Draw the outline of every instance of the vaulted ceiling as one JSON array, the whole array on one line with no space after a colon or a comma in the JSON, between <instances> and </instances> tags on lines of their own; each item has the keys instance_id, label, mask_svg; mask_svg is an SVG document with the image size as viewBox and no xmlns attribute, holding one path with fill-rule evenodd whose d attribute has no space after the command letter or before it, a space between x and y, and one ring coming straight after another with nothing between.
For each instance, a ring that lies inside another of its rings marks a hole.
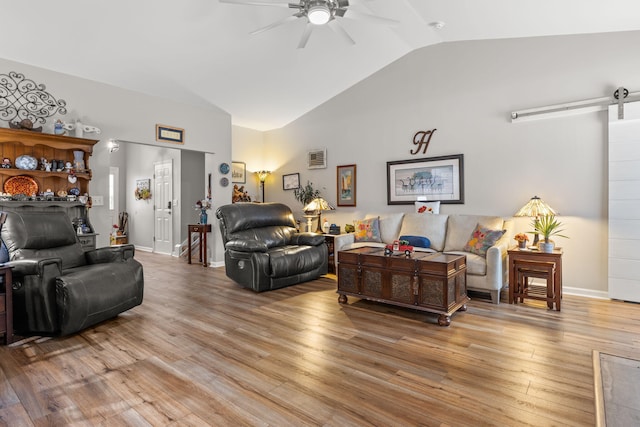
<instances>
[{"instance_id":1,"label":"vaulted ceiling","mask_svg":"<svg viewBox=\"0 0 640 427\"><path fill-rule=\"evenodd\" d=\"M339 18L340 24L355 41L354 46L328 27L315 27L304 50L297 47L305 28L305 17L254 35L250 32L293 15L297 10L278 7L221 3L216 0L115 0L107 1L67 0L47 1L39 0L1 1L0 57L191 104L216 106L230 113L233 124L259 130L267 130L283 126L413 50L433 44L456 41L640 30L640 1L629 0L350 0L349 10L360 13ZM371 14L399 21L394 26L362 18L362 14ZM444 22L444 28L436 28L435 22Z\"/></svg>"}]
</instances>

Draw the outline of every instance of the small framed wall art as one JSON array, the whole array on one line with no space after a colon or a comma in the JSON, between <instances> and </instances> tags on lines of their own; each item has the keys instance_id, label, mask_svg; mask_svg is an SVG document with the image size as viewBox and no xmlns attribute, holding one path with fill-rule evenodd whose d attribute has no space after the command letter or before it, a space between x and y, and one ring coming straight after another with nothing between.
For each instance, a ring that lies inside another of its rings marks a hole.
<instances>
[{"instance_id":1,"label":"small framed wall art","mask_svg":"<svg viewBox=\"0 0 640 427\"><path fill-rule=\"evenodd\" d=\"M168 142L178 144L184 144L184 136L185 132L184 129L158 124L156 124L156 141L163 142Z\"/></svg>"},{"instance_id":2,"label":"small framed wall art","mask_svg":"<svg viewBox=\"0 0 640 427\"><path fill-rule=\"evenodd\" d=\"M356 206L356 164L349 165L337 166L337 206Z\"/></svg>"},{"instance_id":3,"label":"small framed wall art","mask_svg":"<svg viewBox=\"0 0 640 427\"><path fill-rule=\"evenodd\" d=\"M239 162L233 161L231 168L231 182L233 183L246 184L246 164L243 162Z\"/></svg>"},{"instance_id":4,"label":"small framed wall art","mask_svg":"<svg viewBox=\"0 0 640 427\"><path fill-rule=\"evenodd\" d=\"M299 189L300 187L300 177L299 173L293 173L291 174L283 175L283 190L292 190Z\"/></svg>"}]
</instances>

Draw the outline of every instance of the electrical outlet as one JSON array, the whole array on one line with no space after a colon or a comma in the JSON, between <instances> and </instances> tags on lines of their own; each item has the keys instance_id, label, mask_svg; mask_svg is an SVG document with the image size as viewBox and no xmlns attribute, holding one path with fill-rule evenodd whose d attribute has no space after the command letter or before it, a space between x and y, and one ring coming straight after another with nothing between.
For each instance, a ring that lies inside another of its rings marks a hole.
<instances>
[{"instance_id":1,"label":"electrical outlet","mask_svg":"<svg viewBox=\"0 0 640 427\"><path fill-rule=\"evenodd\" d=\"M104 204L104 200L103 196L92 196L92 202L93 206L103 206Z\"/></svg>"}]
</instances>

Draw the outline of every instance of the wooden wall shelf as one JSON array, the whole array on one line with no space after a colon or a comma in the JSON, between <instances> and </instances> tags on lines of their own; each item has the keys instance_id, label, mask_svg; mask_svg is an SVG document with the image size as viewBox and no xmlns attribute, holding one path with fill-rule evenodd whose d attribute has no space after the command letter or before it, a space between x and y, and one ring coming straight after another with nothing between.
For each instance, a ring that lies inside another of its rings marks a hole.
<instances>
[{"instance_id":1,"label":"wooden wall shelf","mask_svg":"<svg viewBox=\"0 0 640 427\"><path fill-rule=\"evenodd\" d=\"M93 146L100 141L90 139L40 133L23 130L0 128L0 159L6 157L10 159L14 168L0 168L0 176L2 180L2 186L0 190L4 191L4 184L8 178L20 175L30 176L38 182L38 192L43 192L48 189L56 193L61 190L67 191L71 188L76 187L80 189L80 194L89 193L89 182L93 176L89 164L89 158L93 151ZM43 157L50 161L54 159L74 163L74 151L84 151L85 170L75 172L78 181L72 185L68 180L68 172L49 172L39 169L33 170L15 169L15 159L21 155L29 155L35 157L40 162Z\"/></svg>"}]
</instances>

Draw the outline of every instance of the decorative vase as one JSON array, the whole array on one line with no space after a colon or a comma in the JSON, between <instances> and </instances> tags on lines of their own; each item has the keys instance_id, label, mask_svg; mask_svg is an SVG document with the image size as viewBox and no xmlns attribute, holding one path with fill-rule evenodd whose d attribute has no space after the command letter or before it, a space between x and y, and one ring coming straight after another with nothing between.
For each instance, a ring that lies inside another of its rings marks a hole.
<instances>
[{"instance_id":1,"label":"decorative vase","mask_svg":"<svg viewBox=\"0 0 640 427\"><path fill-rule=\"evenodd\" d=\"M200 224L207 224L208 216L205 209L202 209L200 215Z\"/></svg>"},{"instance_id":2,"label":"decorative vase","mask_svg":"<svg viewBox=\"0 0 640 427\"><path fill-rule=\"evenodd\" d=\"M538 243L539 250L544 253L553 253L554 248L555 244L552 242L550 242L546 243L541 241L541 242Z\"/></svg>"},{"instance_id":3,"label":"decorative vase","mask_svg":"<svg viewBox=\"0 0 640 427\"><path fill-rule=\"evenodd\" d=\"M526 247L527 241L525 240L521 241L518 241L518 245L519 249L526 249Z\"/></svg>"},{"instance_id":4,"label":"decorative vase","mask_svg":"<svg viewBox=\"0 0 640 427\"><path fill-rule=\"evenodd\" d=\"M78 171L83 171L85 168L84 156L84 152L82 151L73 151L74 159L74 168Z\"/></svg>"}]
</instances>

